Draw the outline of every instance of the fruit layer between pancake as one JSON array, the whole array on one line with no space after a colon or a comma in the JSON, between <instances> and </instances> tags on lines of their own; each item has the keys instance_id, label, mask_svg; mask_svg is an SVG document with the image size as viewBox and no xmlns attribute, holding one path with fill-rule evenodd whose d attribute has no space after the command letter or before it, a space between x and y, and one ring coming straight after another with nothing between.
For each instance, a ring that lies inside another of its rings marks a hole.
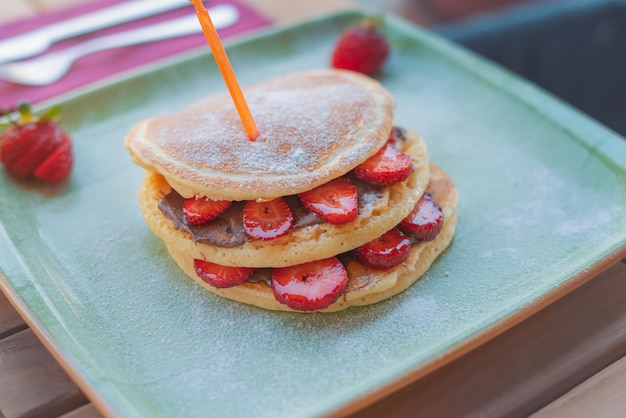
<instances>
[{"instance_id":1,"label":"fruit layer between pancake","mask_svg":"<svg viewBox=\"0 0 626 418\"><path fill-rule=\"evenodd\" d=\"M456 209L458 194L452 179L438 167L431 165L429 185L426 191L441 208L443 212L444 219L442 228L433 240L413 243L407 260L397 266L387 269L374 269L363 266L348 252L338 256L346 268L349 280L346 292L335 302L319 312L331 312L343 310L351 306L362 306L376 303L389 298L407 289L425 273L436 259L450 244L454 236L457 220ZM168 251L174 260L186 274L206 289L225 298L271 310L294 311L277 301L267 280L271 275L271 269L261 269L255 275L257 281L229 288L218 289L202 281L195 272L193 258L171 245L167 245Z\"/></svg>"},{"instance_id":2,"label":"fruit layer between pancake","mask_svg":"<svg viewBox=\"0 0 626 418\"><path fill-rule=\"evenodd\" d=\"M405 181L384 187L369 187L370 193L362 197L357 218L345 224L335 225L324 222L317 222L310 225L295 228L286 235L268 241L248 240L233 246L216 245L194 240L191 234L183 229L177 229L172 221L165 216L159 205L160 200L172 190L164 177L159 174L148 172L139 192L140 207L145 220L151 230L169 246L191 257L227 266L260 267L280 267L294 265L330 257L353 249L378 237L398 224L413 208L426 189L429 178L429 165L425 141L415 133L406 131L406 139L397 142L396 146L411 157L413 164L413 172ZM214 222L223 222L223 217ZM232 226L223 226L227 228L237 229Z\"/></svg>"}]
</instances>

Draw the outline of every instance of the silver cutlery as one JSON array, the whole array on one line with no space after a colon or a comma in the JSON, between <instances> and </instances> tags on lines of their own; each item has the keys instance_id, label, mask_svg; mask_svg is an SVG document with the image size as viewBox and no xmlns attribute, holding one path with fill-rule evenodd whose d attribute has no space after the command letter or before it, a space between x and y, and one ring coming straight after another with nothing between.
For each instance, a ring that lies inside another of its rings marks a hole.
<instances>
[{"instance_id":1,"label":"silver cutlery","mask_svg":"<svg viewBox=\"0 0 626 418\"><path fill-rule=\"evenodd\" d=\"M87 33L116 25L189 5L189 0L138 0L127 2L46 26L30 32L0 41L0 63L26 58L40 53L56 42Z\"/></svg>"},{"instance_id":2,"label":"silver cutlery","mask_svg":"<svg viewBox=\"0 0 626 418\"><path fill-rule=\"evenodd\" d=\"M201 26L196 15L192 15L111 35L92 39L60 51L49 53L33 59L8 63L0 64L0 79L24 85L38 86L50 84L62 78L67 72L75 60L90 53L115 48L151 42L202 32ZM216 29L222 29L235 23L239 18L239 10L233 5L224 4L209 8L210 15Z\"/></svg>"}]
</instances>

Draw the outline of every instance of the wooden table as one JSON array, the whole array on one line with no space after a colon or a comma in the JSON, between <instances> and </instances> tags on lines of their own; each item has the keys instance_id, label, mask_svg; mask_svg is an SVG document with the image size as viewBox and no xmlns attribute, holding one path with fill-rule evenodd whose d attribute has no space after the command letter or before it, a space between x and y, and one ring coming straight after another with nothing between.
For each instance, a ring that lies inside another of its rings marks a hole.
<instances>
[{"instance_id":1,"label":"wooden table","mask_svg":"<svg viewBox=\"0 0 626 418\"><path fill-rule=\"evenodd\" d=\"M381 399L366 400L359 411L349 411L360 417L440 417L473 416L490 417L531 415L535 418L574 417L626 417L626 261L616 259L599 267L593 278L529 317L525 318L507 331L488 340L418 380L381 395ZM29 417L49 417L82 418L103 416L51 355L4 295L0 292L0 418ZM281 24L304 19L314 14L349 8L349 0L319 0L315 2L295 2L291 0L244 0ZM33 15L87 0L3 0L0 23ZM417 2L387 1L383 6L423 25L437 21L437 14ZM370 4L378 4L371 0L361 0Z\"/></svg>"}]
</instances>

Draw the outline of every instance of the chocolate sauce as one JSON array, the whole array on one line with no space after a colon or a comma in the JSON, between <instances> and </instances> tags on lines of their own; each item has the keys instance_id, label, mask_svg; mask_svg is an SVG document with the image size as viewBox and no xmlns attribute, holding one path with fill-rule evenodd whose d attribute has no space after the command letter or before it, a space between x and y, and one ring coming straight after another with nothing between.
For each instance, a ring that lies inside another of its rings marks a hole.
<instances>
[{"instance_id":1,"label":"chocolate sauce","mask_svg":"<svg viewBox=\"0 0 626 418\"><path fill-rule=\"evenodd\" d=\"M272 268L256 268L250 277L249 282L253 283L262 282L266 283L269 286L271 286L272 278Z\"/></svg>"},{"instance_id":2,"label":"chocolate sauce","mask_svg":"<svg viewBox=\"0 0 626 418\"><path fill-rule=\"evenodd\" d=\"M191 234L195 242L211 244L225 248L235 247L244 243L249 239L243 227L243 202L235 202L224 212L217 218L204 224L198 225L189 224L185 219L182 208L185 199L172 189L170 193L164 197L159 202L159 208L166 217L172 221L175 229Z\"/></svg>"},{"instance_id":3,"label":"chocolate sauce","mask_svg":"<svg viewBox=\"0 0 626 418\"><path fill-rule=\"evenodd\" d=\"M393 127L392 131L390 135L390 139L402 141L406 140L406 131L404 128L398 127Z\"/></svg>"},{"instance_id":4,"label":"chocolate sauce","mask_svg":"<svg viewBox=\"0 0 626 418\"><path fill-rule=\"evenodd\" d=\"M175 229L188 233L192 236L195 242L215 245L224 248L239 246L251 239L246 233L243 226L243 207L246 202L235 202L217 218L204 224L194 225L187 222L182 209L185 199L173 190L159 201L159 208L166 217L172 221ZM320 224L326 222L316 214L306 210L297 196L288 196L284 198L291 210L294 220L293 228L300 228ZM368 204L376 200L382 196L382 189L368 184L355 179L351 179L357 190L360 211Z\"/></svg>"}]
</instances>

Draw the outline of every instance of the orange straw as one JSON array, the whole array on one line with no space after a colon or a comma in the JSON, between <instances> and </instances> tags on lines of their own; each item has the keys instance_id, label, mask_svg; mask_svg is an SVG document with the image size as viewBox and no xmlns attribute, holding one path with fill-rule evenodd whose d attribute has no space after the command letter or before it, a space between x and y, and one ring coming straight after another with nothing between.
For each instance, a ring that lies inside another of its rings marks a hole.
<instances>
[{"instance_id":1,"label":"orange straw","mask_svg":"<svg viewBox=\"0 0 626 418\"><path fill-rule=\"evenodd\" d=\"M255 141L259 134L258 129L243 95L241 89L226 53L208 12L201 0L190 0L194 6L203 31L214 56L217 65L220 71L228 89L250 140Z\"/></svg>"}]
</instances>

